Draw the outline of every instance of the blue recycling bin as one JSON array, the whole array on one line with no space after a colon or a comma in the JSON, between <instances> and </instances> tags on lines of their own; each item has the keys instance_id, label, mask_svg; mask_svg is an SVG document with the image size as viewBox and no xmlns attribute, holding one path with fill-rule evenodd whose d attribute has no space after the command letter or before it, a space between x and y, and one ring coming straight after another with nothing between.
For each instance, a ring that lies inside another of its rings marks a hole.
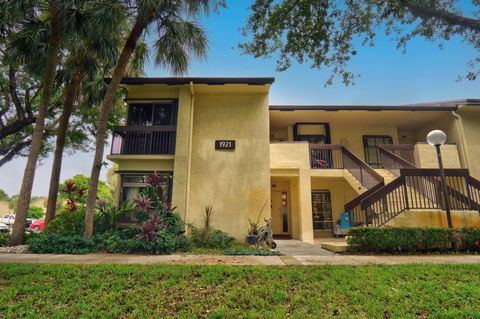
<instances>
[{"instance_id":1,"label":"blue recycling bin","mask_svg":"<svg viewBox=\"0 0 480 319\"><path fill-rule=\"evenodd\" d=\"M353 221L354 221L354 217L353 212L342 212L340 216L340 227L342 230L346 230L353 226L354 226Z\"/></svg>"}]
</instances>

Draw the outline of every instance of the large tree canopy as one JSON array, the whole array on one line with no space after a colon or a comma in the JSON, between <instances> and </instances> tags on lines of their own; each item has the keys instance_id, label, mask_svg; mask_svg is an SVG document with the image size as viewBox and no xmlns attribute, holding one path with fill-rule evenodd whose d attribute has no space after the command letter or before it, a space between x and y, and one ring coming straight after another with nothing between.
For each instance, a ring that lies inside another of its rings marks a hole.
<instances>
[{"instance_id":1,"label":"large tree canopy","mask_svg":"<svg viewBox=\"0 0 480 319\"><path fill-rule=\"evenodd\" d=\"M374 45L375 37L380 29L397 41L398 47L404 50L408 41L414 37L422 37L429 41L436 42L441 45L456 35L475 49L480 51L480 21L478 17L480 10L480 0L472 0L470 5L464 1L450 0L284 0L255 0L251 7L252 12L243 31L248 41L239 45L245 53L258 57L268 57L275 55L277 59L277 69L281 71L288 69L294 59L300 63L310 61L312 68L328 68L332 74L326 84L330 84L335 76L340 76L345 84L351 84L354 76L348 69L348 63L357 53L359 41L364 45ZM464 79L475 80L480 74L478 67L480 60L480 54L475 60L469 61Z\"/></svg>"},{"instance_id":2,"label":"large tree canopy","mask_svg":"<svg viewBox=\"0 0 480 319\"><path fill-rule=\"evenodd\" d=\"M65 143L67 151L91 150L92 143L91 136L95 134L96 123L98 116L99 104L106 89L103 78L107 76L114 65L105 63L107 56L114 60L118 54L118 43L125 35L121 25L112 21L103 21L110 15L115 15L115 10L105 4L113 3L115 7L116 1L104 1L84 2L82 6L67 2L75 8L68 19L71 30L62 30L64 34L71 35L62 37L61 50L56 72L52 95L46 114L45 125L41 147L40 158L47 156L55 147L55 137L58 131L61 107L66 97L66 85L72 77L75 63L81 60L87 65L84 69L85 77L80 94L75 99L75 105ZM29 9L15 10L23 1L5 1L0 3L0 166L17 157L27 156L39 108L42 89L42 76L45 69L50 28L49 20L42 18L47 15L42 10L46 8L35 2L23 4ZM119 99L116 111L110 115L108 128L119 124L124 112ZM92 26L92 21L102 20L102 27ZM15 11L22 11L22 18L16 18ZM108 38L103 33L108 31L113 35ZM112 26L108 27L109 23L117 25L114 31ZM84 51L92 47L96 48L86 53ZM28 13L31 8L36 8L32 13ZM94 32L99 29L106 30Z\"/></svg>"}]
</instances>

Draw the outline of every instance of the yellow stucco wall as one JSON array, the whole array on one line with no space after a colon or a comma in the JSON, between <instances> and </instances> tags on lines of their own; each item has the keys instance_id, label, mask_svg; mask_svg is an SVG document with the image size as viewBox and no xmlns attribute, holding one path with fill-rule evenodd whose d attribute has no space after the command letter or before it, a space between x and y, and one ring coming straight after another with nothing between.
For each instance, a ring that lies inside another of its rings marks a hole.
<instances>
[{"instance_id":1,"label":"yellow stucco wall","mask_svg":"<svg viewBox=\"0 0 480 319\"><path fill-rule=\"evenodd\" d=\"M431 210L424 211L418 210L410 210L402 213L386 223L386 226L395 227L448 227L445 211ZM480 217L479 213L475 211L463 212L451 211L452 219L452 223L455 228L466 227L480 227Z\"/></svg>"},{"instance_id":2,"label":"yellow stucco wall","mask_svg":"<svg viewBox=\"0 0 480 319\"><path fill-rule=\"evenodd\" d=\"M199 225L203 219L205 206L210 205L214 208L213 226L221 229L240 239L245 237L248 227L248 218L256 219L265 202L270 200L269 141L268 115L268 94L264 93L238 94L220 94L195 94L195 98L190 183L189 206L186 219L187 222ZM215 150L215 143L217 139L228 139L237 141L235 151ZM266 218L270 216L270 205L267 204L263 214Z\"/></svg>"},{"instance_id":3,"label":"yellow stucco wall","mask_svg":"<svg viewBox=\"0 0 480 319\"><path fill-rule=\"evenodd\" d=\"M416 144L414 149L414 153L415 163L417 167L422 168L439 168L438 163L436 151L435 147L425 143L423 144ZM460 160L457 145L453 144L446 144L441 146L442 161L444 168L461 168Z\"/></svg>"}]
</instances>

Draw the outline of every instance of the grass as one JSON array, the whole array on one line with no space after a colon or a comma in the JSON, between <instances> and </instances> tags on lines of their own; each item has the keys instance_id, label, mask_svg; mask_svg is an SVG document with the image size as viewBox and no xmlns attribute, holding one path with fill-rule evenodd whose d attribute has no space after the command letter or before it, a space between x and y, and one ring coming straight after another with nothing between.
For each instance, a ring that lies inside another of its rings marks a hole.
<instances>
[{"instance_id":1,"label":"grass","mask_svg":"<svg viewBox=\"0 0 480 319\"><path fill-rule=\"evenodd\" d=\"M480 265L468 265L322 266L314 267L302 266L280 267L257 266L121 265L62 265L4 264L0 267L0 318L174 318L323 318L478 318L480 314Z\"/></svg>"}]
</instances>

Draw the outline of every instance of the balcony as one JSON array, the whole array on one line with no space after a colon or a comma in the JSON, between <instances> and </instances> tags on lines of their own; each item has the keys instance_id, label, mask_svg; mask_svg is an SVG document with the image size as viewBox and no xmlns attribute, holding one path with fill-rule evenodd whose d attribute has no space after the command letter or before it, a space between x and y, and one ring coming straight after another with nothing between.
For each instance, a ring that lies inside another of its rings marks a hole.
<instances>
[{"instance_id":1,"label":"balcony","mask_svg":"<svg viewBox=\"0 0 480 319\"><path fill-rule=\"evenodd\" d=\"M313 169L342 169L344 168L342 148L343 149L342 145L331 144L309 144L310 154L310 167Z\"/></svg>"},{"instance_id":2,"label":"balcony","mask_svg":"<svg viewBox=\"0 0 480 319\"><path fill-rule=\"evenodd\" d=\"M111 148L111 155L175 155L176 133L176 126L120 126L113 129L113 138Z\"/></svg>"}]
</instances>

